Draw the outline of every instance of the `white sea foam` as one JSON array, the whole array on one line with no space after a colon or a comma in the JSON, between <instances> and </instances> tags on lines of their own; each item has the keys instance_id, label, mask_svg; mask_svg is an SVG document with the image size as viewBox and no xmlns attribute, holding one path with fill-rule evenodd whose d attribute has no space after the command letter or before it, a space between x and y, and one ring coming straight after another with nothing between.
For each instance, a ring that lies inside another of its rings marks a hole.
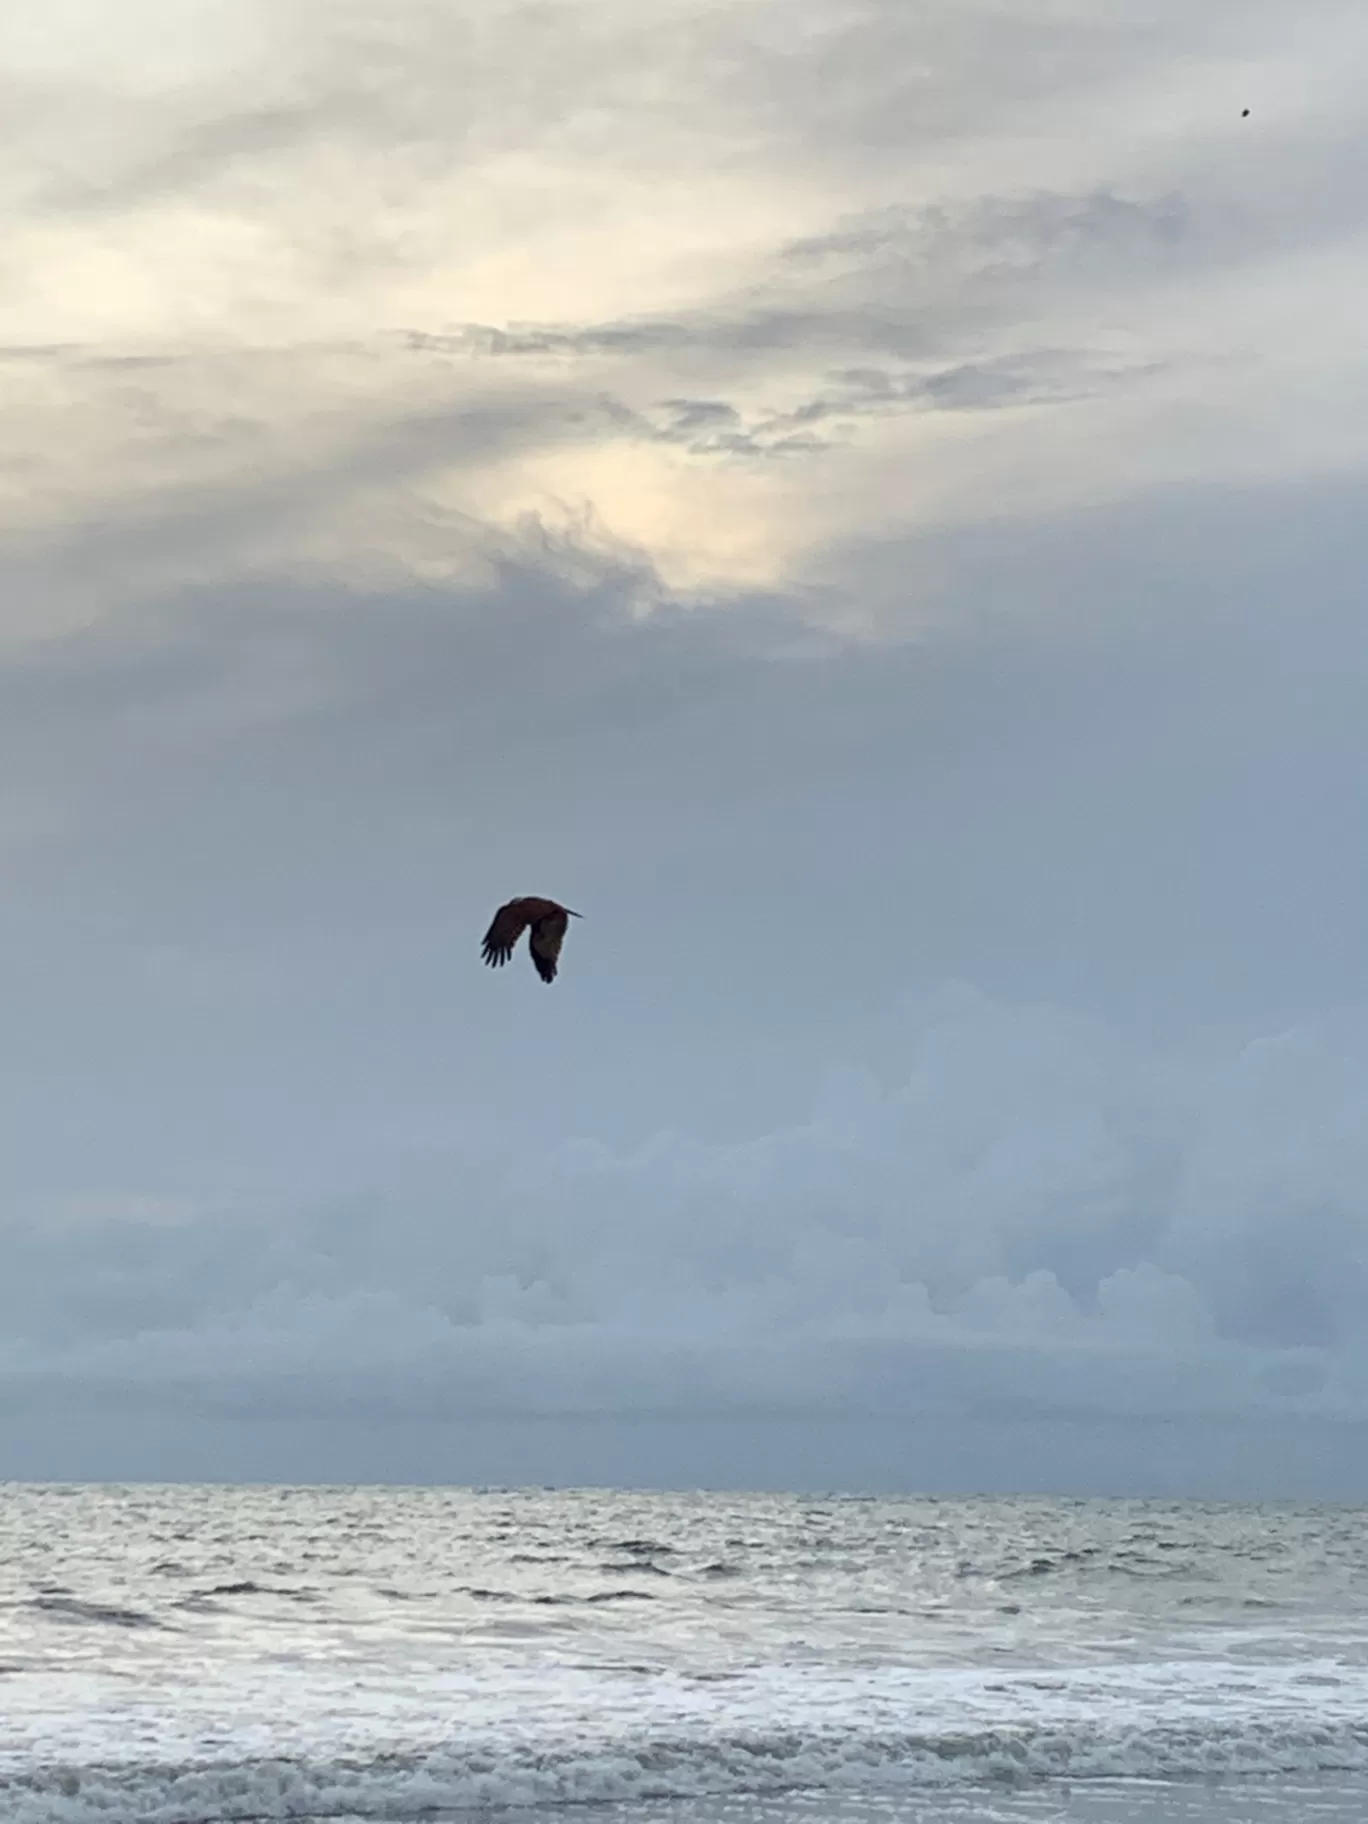
<instances>
[{"instance_id":1,"label":"white sea foam","mask_svg":"<svg viewBox=\"0 0 1368 1824\"><path fill-rule=\"evenodd\" d=\"M530 1746L462 1746L380 1756L371 1761L263 1757L180 1764L50 1765L0 1779L4 1816L15 1824L110 1824L111 1819L152 1824L239 1824L262 1819L312 1819L342 1814L392 1822L441 1812L706 1796L770 1795L795 1790L919 1790L1034 1780L1170 1779L1258 1774L1368 1771L1368 1723L1221 1726L1194 1714L1186 1724L999 1729L953 1733L864 1734L845 1728L808 1732L800 1727L708 1739L646 1736L549 1750Z\"/></svg>"}]
</instances>

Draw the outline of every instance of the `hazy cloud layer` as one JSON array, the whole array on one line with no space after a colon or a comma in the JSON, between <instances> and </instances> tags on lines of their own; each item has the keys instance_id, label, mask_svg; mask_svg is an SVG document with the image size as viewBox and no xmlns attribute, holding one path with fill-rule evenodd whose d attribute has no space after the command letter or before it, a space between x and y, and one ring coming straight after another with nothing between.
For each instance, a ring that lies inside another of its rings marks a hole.
<instances>
[{"instance_id":1,"label":"hazy cloud layer","mask_svg":"<svg viewBox=\"0 0 1368 1824\"><path fill-rule=\"evenodd\" d=\"M371 1422L558 1413L772 1425L919 1417L929 1423L1212 1421L1332 1427L1368 1420L1365 1172L1364 477L1362 6L1011 3L496 6L62 0L0 21L9 148L0 315L0 977L9 1043L0 1058L0 1376L14 1401L94 1402L130 1440L147 1410L338 1427L332 1474L376 1469ZM585 911L556 987L478 964L490 910L514 891L554 892Z\"/></svg>"},{"instance_id":2,"label":"hazy cloud layer","mask_svg":"<svg viewBox=\"0 0 1368 1824\"><path fill-rule=\"evenodd\" d=\"M520 1162L474 1147L451 1159L445 1190L418 1200L366 1197L309 1211L216 1212L167 1202L81 1203L7 1232L6 1377L12 1390L56 1377L78 1389L133 1388L244 1412L477 1414L777 1412L1057 1416L1368 1418L1368 1367L1360 1327L1368 1283L1366 1073L1301 1033L1255 1043L1214 1071L1123 1055L1078 1022L1044 1009L1002 1009L964 990L902 1015L907 1063L887 1080L855 1067L833 1074L808 1120L731 1144L666 1134L627 1151L581 1141Z\"/></svg>"},{"instance_id":3,"label":"hazy cloud layer","mask_svg":"<svg viewBox=\"0 0 1368 1824\"><path fill-rule=\"evenodd\" d=\"M1191 9L1010 7L746 6L721 13L678 0L641 12L606 0L567 11L440 4L275 9L203 1L170 20L150 2L103 22L73 5L9 38L14 228L7 242L8 507L15 549L61 559L46 616L15 600L19 628L106 611L131 589L287 565L330 578L360 573L460 578L481 558L477 526L592 504L611 535L642 547L676 587L799 584L833 539L976 517L987 487L1001 511L1057 510L1171 478L1334 470L1363 457L1355 306L1362 272L1355 97L1343 75L1364 47L1360 13L1328 0L1293 19L1275 7ZM98 552L99 587L70 576L72 540ZM939 419L992 404L1013 414L953 429ZM708 435L676 402L713 407Z\"/></svg>"}]
</instances>

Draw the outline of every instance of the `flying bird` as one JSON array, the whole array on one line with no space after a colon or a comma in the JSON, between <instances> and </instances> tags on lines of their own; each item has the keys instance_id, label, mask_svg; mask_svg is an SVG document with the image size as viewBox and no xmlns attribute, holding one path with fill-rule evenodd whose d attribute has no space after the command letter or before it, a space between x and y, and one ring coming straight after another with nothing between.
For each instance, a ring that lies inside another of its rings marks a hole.
<instances>
[{"instance_id":1,"label":"flying bird","mask_svg":"<svg viewBox=\"0 0 1368 1824\"><path fill-rule=\"evenodd\" d=\"M508 961L524 929L530 929L528 946L532 960L541 979L548 984L556 977L559 955L570 917L583 916L550 899L534 896L513 898L498 910L483 940L482 955L488 966L501 966Z\"/></svg>"}]
</instances>

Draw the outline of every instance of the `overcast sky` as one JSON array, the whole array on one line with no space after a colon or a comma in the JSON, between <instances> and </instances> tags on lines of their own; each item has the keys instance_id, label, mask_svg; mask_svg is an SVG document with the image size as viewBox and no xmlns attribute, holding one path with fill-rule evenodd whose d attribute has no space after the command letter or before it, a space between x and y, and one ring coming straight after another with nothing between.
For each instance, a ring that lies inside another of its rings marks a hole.
<instances>
[{"instance_id":1,"label":"overcast sky","mask_svg":"<svg viewBox=\"0 0 1368 1824\"><path fill-rule=\"evenodd\" d=\"M1363 0L740 0L123 0L0 4L0 96L6 117L0 411L0 1474L640 1481L1368 1495L1368 369ZM530 891L577 907L557 983L480 965L479 938L501 899Z\"/></svg>"}]
</instances>

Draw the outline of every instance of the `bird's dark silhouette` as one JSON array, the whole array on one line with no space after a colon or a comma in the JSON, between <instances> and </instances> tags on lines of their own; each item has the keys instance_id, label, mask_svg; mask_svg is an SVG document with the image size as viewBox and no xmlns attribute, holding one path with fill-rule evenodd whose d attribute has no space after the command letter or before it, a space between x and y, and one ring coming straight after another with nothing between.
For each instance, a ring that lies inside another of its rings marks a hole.
<instances>
[{"instance_id":1,"label":"bird's dark silhouette","mask_svg":"<svg viewBox=\"0 0 1368 1824\"><path fill-rule=\"evenodd\" d=\"M583 916L550 899L534 896L512 898L497 911L483 941L482 956L489 966L501 966L509 960L524 929L529 929L529 953L542 982L550 983L556 976L560 951L570 917Z\"/></svg>"}]
</instances>

